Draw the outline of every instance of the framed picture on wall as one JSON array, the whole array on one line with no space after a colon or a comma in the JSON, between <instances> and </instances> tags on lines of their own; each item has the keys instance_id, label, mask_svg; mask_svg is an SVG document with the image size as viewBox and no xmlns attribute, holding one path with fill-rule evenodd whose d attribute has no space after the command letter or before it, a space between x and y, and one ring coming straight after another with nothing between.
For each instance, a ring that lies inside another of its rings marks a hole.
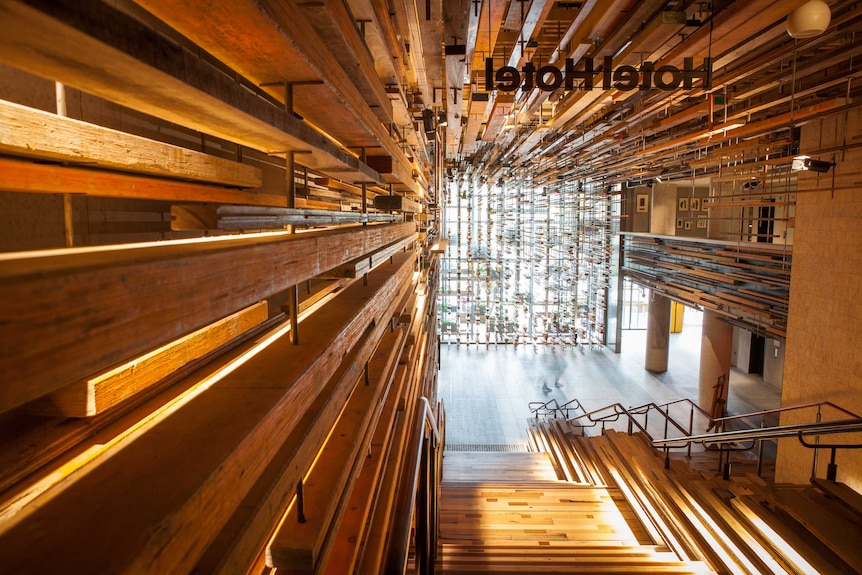
<instances>
[{"instance_id":1,"label":"framed picture on wall","mask_svg":"<svg viewBox=\"0 0 862 575\"><path fill-rule=\"evenodd\" d=\"M708 212L709 206L709 200L708 198L704 198L701 202L701 208L703 212Z\"/></svg>"},{"instance_id":2,"label":"framed picture on wall","mask_svg":"<svg viewBox=\"0 0 862 575\"><path fill-rule=\"evenodd\" d=\"M682 212L686 212L689 211L689 199L687 198L679 198L678 201L678 211Z\"/></svg>"},{"instance_id":3,"label":"framed picture on wall","mask_svg":"<svg viewBox=\"0 0 862 575\"><path fill-rule=\"evenodd\" d=\"M684 225L684 229L688 231L689 230L691 230L691 221L685 221Z\"/></svg>"},{"instance_id":4,"label":"framed picture on wall","mask_svg":"<svg viewBox=\"0 0 862 575\"><path fill-rule=\"evenodd\" d=\"M701 198L700 198L694 197L696 198L692 198L690 203L691 211L696 212L701 210Z\"/></svg>"},{"instance_id":5,"label":"framed picture on wall","mask_svg":"<svg viewBox=\"0 0 862 575\"><path fill-rule=\"evenodd\" d=\"M696 227L700 229L704 229L707 228L707 220L706 216L700 215L697 218L697 222Z\"/></svg>"},{"instance_id":6,"label":"framed picture on wall","mask_svg":"<svg viewBox=\"0 0 862 575\"><path fill-rule=\"evenodd\" d=\"M676 220L676 228L678 229L682 229L683 227L683 219L680 218Z\"/></svg>"},{"instance_id":7,"label":"framed picture on wall","mask_svg":"<svg viewBox=\"0 0 862 575\"><path fill-rule=\"evenodd\" d=\"M637 194L636 199L636 211L639 213L643 213L648 212L649 206L649 198L648 194Z\"/></svg>"}]
</instances>

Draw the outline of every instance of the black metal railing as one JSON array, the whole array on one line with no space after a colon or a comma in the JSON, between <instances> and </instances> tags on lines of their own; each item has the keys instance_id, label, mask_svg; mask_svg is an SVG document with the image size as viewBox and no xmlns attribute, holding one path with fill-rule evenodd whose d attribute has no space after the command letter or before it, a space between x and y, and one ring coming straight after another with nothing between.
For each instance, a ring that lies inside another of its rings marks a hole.
<instances>
[{"instance_id":1,"label":"black metal railing","mask_svg":"<svg viewBox=\"0 0 862 575\"><path fill-rule=\"evenodd\" d=\"M572 413L579 411L584 414L585 410L577 399L573 399L563 404L559 404L555 398L544 402L530 402L529 406L534 418L538 419L543 418L555 418L562 417L569 420L572 416Z\"/></svg>"},{"instance_id":2,"label":"black metal railing","mask_svg":"<svg viewBox=\"0 0 862 575\"><path fill-rule=\"evenodd\" d=\"M437 556L439 525L439 494L442 477L442 455L444 450L445 414L442 403L438 404L438 411L435 415L427 398L420 397L414 427L409 438L407 457L402 468L402 485L408 487L399 491L394 506L397 511L392 522L383 572L389 575L403 575L407 571L412 535L416 572L422 575L433 575Z\"/></svg>"},{"instance_id":3,"label":"black metal railing","mask_svg":"<svg viewBox=\"0 0 862 575\"><path fill-rule=\"evenodd\" d=\"M665 452L667 462L672 450L686 450L686 455L691 456L693 446L700 446L705 450L716 451L719 455L719 469L727 477L730 467L730 453L738 451L757 451L757 475L762 476L764 460L763 442L776 442L781 438L796 437L804 447L814 450L813 469L817 468L818 451L825 449L830 450L831 456L827 469L827 479L835 480L836 472L835 457L837 450L862 448L862 443L820 443L820 436L842 433L862 433L862 417L829 401L816 402L718 418L714 418L689 399L680 399L660 404L653 402L627 407L619 403L613 403L592 411L586 411L576 399L560 406L553 399L546 402L531 402L530 407L536 417L563 417L572 423L584 428L598 428L601 432L613 428L630 434L637 430L647 436L654 447ZM769 421L786 413L812 411L812 421L787 425L781 425ZM580 409L583 413L570 417L563 408ZM824 420L824 415L831 415L834 419Z\"/></svg>"}]
</instances>

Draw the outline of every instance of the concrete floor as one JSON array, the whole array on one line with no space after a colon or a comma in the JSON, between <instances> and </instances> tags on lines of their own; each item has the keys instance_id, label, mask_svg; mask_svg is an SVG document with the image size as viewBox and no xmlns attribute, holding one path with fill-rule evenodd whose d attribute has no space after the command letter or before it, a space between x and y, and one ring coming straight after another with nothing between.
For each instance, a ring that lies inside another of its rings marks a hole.
<instances>
[{"instance_id":1,"label":"concrete floor","mask_svg":"<svg viewBox=\"0 0 862 575\"><path fill-rule=\"evenodd\" d=\"M668 372L655 375L643 369L646 331L623 331L622 354L616 354L607 349L564 349L547 346L510 346L442 345L438 397L443 401L447 415L447 445L495 446L495 450L519 451L527 445L526 420L530 417L529 402L555 399L561 404L575 398L589 411L617 402L627 407L651 402L662 403L682 398L697 399L701 313L686 313L686 323L681 334L671 334ZM781 390L765 382L762 378L732 369L727 413L740 414L779 407Z\"/></svg>"}]
</instances>

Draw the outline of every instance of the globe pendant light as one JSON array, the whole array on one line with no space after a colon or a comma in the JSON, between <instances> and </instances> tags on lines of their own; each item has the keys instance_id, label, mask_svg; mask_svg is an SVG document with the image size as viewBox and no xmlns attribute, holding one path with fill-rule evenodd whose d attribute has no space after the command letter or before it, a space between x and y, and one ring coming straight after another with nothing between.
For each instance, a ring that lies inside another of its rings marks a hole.
<instances>
[{"instance_id":1,"label":"globe pendant light","mask_svg":"<svg viewBox=\"0 0 862 575\"><path fill-rule=\"evenodd\" d=\"M810 1L796 9L788 15L786 23L788 34L794 38L808 38L816 36L825 31L829 25L831 18L831 12L829 6L822 0L810 0Z\"/></svg>"}]
</instances>

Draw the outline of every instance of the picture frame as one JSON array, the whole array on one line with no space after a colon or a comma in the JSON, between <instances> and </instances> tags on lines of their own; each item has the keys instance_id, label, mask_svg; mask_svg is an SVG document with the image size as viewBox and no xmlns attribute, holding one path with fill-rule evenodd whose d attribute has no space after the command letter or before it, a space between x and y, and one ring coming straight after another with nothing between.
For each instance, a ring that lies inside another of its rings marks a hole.
<instances>
[{"instance_id":1,"label":"picture frame","mask_svg":"<svg viewBox=\"0 0 862 575\"><path fill-rule=\"evenodd\" d=\"M701 198L696 197L691 199L690 206L692 212L696 212L701 211Z\"/></svg>"},{"instance_id":2,"label":"picture frame","mask_svg":"<svg viewBox=\"0 0 862 575\"><path fill-rule=\"evenodd\" d=\"M678 211L683 212L688 212L689 210L689 200L687 197L683 197L678 199Z\"/></svg>"},{"instance_id":3,"label":"picture frame","mask_svg":"<svg viewBox=\"0 0 862 575\"><path fill-rule=\"evenodd\" d=\"M696 228L701 229L706 229L707 227L707 220L706 216L700 215L697 218Z\"/></svg>"},{"instance_id":4,"label":"picture frame","mask_svg":"<svg viewBox=\"0 0 862 575\"><path fill-rule=\"evenodd\" d=\"M683 220L682 218L678 218L676 221L676 228L678 229L682 229L683 227Z\"/></svg>"},{"instance_id":5,"label":"picture frame","mask_svg":"<svg viewBox=\"0 0 862 575\"><path fill-rule=\"evenodd\" d=\"M685 221L684 225L684 229L687 231L690 231L691 229L691 221Z\"/></svg>"},{"instance_id":6,"label":"picture frame","mask_svg":"<svg viewBox=\"0 0 862 575\"><path fill-rule=\"evenodd\" d=\"M649 208L649 198L648 194L636 194L636 212L640 213L644 213L648 212Z\"/></svg>"}]
</instances>

